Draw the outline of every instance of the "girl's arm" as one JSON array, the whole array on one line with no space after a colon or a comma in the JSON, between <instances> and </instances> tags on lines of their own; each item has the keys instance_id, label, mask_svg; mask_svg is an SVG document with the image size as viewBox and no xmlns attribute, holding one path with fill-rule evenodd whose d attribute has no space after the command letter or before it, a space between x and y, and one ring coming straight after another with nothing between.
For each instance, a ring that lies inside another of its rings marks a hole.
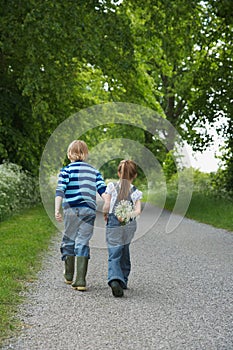
<instances>
[{"instance_id":1,"label":"girl's arm","mask_svg":"<svg viewBox=\"0 0 233 350\"><path fill-rule=\"evenodd\" d=\"M103 211L104 216L104 220L107 221L107 216L109 212L111 199L111 195L110 194L106 194L105 192L104 196L102 196L104 200Z\"/></svg>"},{"instance_id":2,"label":"girl's arm","mask_svg":"<svg viewBox=\"0 0 233 350\"><path fill-rule=\"evenodd\" d=\"M140 215L141 211L141 201L139 200L138 199L135 203L134 210L134 211L133 213L135 218L137 216Z\"/></svg>"}]
</instances>

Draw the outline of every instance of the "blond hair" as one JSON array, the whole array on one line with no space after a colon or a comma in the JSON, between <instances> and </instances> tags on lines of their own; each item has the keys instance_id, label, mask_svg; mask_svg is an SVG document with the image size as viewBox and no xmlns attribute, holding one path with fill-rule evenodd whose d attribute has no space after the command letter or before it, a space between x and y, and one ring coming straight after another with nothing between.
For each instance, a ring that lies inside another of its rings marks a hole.
<instances>
[{"instance_id":1,"label":"blond hair","mask_svg":"<svg viewBox=\"0 0 233 350\"><path fill-rule=\"evenodd\" d=\"M67 151L67 155L68 159L72 162L73 161L85 160L87 158L88 154L88 149L87 144L83 141L79 140L75 140L69 144Z\"/></svg>"},{"instance_id":2,"label":"blond hair","mask_svg":"<svg viewBox=\"0 0 233 350\"><path fill-rule=\"evenodd\" d=\"M121 187L120 185L120 190L118 196L118 200L127 199L129 193L130 187L132 181L137 175L137 166L135 162L131 160L122 160L119 164L118 169L118 173L120 177Z\"/></svg>"}]
</instances>

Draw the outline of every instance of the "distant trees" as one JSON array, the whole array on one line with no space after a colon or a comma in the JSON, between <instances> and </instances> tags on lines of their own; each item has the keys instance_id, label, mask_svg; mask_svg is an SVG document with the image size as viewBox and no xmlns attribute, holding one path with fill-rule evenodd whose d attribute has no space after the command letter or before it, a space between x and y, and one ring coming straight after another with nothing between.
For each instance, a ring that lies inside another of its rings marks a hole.
<instances>
[{"instance_id":1,"label":"distant trees","mask_svg":"<svg viewBox=\"0 0 233 350\"><path fill-rule=\"evenodd\" d=\"M55 128L65 119L73 113L83 108L105 102L131 102L152 108L169 121L188 142L197 150L203 150L212 140L205 127L206 120L212 125L218 120L219 130L226 138L226 147L224 155L226 184L232 188L232 160L233 152L232 131L233 39L232 2L228 0L219 1L145 0L142 4L139 0L103 1L94 0L74 2L31 0L27 2L9 1L4 0L0 12L1 17L0 30L0 161L6 159L16 162L31 171L36 172L44 145ZM151 135L144 131L140 141L156 153L155 141ZM172 129L166 131L166 136L169 141L167 152L173 150L176 140ZM108 137L114 132L124 133L125 127L109 129ZM223 116L229 120L225 130L221 126L221 120ZM103 137L103 133L96 131L94 138L98 141ZM161 161L165 160L166 152L161 151ZM134 133L129 128L128 135L134 138Z\"/></svg>"}]
</instances>

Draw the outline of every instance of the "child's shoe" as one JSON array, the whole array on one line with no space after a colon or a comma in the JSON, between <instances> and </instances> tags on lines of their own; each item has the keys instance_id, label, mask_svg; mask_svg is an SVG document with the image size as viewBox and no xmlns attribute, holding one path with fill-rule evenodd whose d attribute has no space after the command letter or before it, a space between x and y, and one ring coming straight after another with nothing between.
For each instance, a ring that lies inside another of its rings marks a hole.
<instances>
[{"instance_id":1,"label":"child's shoe","mask_svg":"<svg viewBox=\"0 0 233 350\"><path fill-rule=\"evenodd\" d=\"M65 265L65 269L64 273L65 283L70 284L72 283L74 274L74 270L75 258L74 256L66 256Z\"/></svg>"},{"instance_id":2,"label":"child's shoe","mask_svg":"<svg viewBox=\"0 0 233 350\"><path fill-rule=\"evenodd\" d=\"M123 297L124 294L123 289L120 284L118 280L113 280L110 284L110 288L111 286L113 296L118 297Z\"/></svg>"},{"instance_id":3,"label":"child's shoe","mask_svg":"<svg viewBox=\"0 0 233 350\"><path fill-rule=\"evenodd\" d=\"M72 288L81 291L85 291L87 290L86 285L86 277L88 266L88 257L82 256L77 256L76 259L76 277L73 282L72 284Z\"/></svg>"}]
</instances>

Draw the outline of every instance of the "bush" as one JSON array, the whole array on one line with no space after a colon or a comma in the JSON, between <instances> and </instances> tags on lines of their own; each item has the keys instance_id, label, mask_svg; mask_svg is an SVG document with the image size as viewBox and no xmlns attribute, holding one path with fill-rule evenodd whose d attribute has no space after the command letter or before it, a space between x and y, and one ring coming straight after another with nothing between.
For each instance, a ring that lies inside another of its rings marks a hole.
<instances>
[{"instance_id":1,"label":"bush","mask_svg":"<svg viewBox=\"0 0 233 350\"><path fill-rule=\"evenodd\" d=\"M14 213L16 213L25 208L31 207L39 203L40 201L39 187L38 180L31 175L27 172L22 170L22 168L16 164L10 163L4 163L0 165L0 222L8 218Z\"/></svg>"},{"instance_id":2,"label":"bush","mask_svg":"<svg viewBox=\"0 0 233 350\"><path fill-rule=\"evenodd\" d=\"M218 195L218 197L225 198L231 201L233 201L233 187L232 189L233 184L231 183L230 187L228 182L230 177L227 170L225 169L219 169L215 175L214 173L214 176L212 180L212 186L214 190Z\"/></svg>"},{"instance_id":3,"label":"bush","mask_svg":"<svg viewBox=\"0 0 233 350\"><path fill-rule=\"evenodd\" d=\"M220 170L216 173L204 173L199 170L191 168L186 168L178 173L173 175L167 183L168 194L172 194L177 195L178 189L178 184L180 180L184 189L188 188L192 186L194 193L199 193L201 194L215 196L219 198L223 198L231 200L233 195L229 192L227 193L224 187L224 180L222 174ZM183 188L179 188L180 191Z\"/></svg>"}]
</instances>

